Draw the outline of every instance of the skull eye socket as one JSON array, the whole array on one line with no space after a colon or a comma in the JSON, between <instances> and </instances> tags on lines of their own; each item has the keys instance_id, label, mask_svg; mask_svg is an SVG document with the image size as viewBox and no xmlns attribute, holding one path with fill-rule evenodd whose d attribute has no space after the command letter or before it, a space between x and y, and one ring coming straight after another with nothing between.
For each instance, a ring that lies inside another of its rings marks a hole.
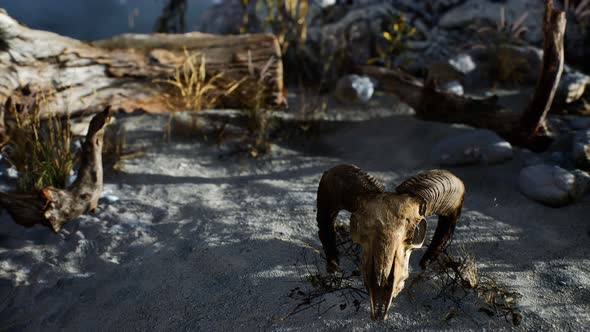
<instances>
[{"instance_id":1,"label":"skull eye socket","mask_svg":"<svg viewBox=\"0 0 590 332\"><path fill-rule=\"evenodd\" d=\"M411 244L413 248L418 248L422 246L425 240L426 232L426 228L427 224L425 219L422 219L417 225L415 229L414 230L413 236L411 240Z\"/></svg>"}]
</instances>

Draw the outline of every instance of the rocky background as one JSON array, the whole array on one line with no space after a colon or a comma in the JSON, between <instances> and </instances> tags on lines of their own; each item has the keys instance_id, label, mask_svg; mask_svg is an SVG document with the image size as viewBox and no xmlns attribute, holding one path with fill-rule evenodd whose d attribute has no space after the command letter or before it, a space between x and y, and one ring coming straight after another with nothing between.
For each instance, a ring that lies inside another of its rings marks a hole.
<instances>
[{"instance_id":1,"label":"rocky background","mask_svg":"<svg viewBox=\"0 0 590 332\"><path fill-rule=\"evenodd\" d=\"M542 60L542 32L543 2L539 0L456 0L434 1L395 0L391 1L355 0L349 1L310 1L305 16L301 16L306 28L304 40L294 34L284 36L290 43L285 52L286 79L293 87L304 81L305 87L318 86L344 103L367 102L378 88L372 78L350 75L351 68L369 63L390 67L398 67L424 80L435 80L439 89L461 95L482 96L498 95L503 105L522 110L530 98L539 74ZM562 205L574 201L588 191L590 160L590 108L587 102L590 96L586 89L590 79L586 72L590 70L590 63L586 60L590 54L588 27L590 23L590 5L585 1L556 2L556 7L565 9L567 14L565 45L566 64L548 121L557 138L546 153L531 154L528 166L521 171L519 183L522 191L532 199L551 205ZM442 165L459 165L479 163L500 163L512 157L512 146L490 131L482 130L465 136L454 137L441 141L432 149L432 159ZM224 0L208 8L201 17L197 30L222 34L265 31L276 32L261 1L250 1L246 7L239 0Z\"/></svg>"}]
</instances>

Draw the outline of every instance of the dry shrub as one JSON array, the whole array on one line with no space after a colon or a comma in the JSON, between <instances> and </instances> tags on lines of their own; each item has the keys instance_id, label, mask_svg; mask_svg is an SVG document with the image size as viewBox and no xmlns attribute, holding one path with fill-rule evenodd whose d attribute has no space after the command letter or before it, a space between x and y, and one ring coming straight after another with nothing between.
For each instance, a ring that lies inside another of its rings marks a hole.
<instances>
[{"instance_id":1,"label":"dry shrub","mask_svg":"<svg viewBox=\"0 0 590 332\"><path fill-rule=\"evenodd\" d=\"M254 95L249 99L245 100L246 106L245 115L246 113L245 132L242 141L244 150L247 151L248 155L255 158L270 152L271 148L270 135L274 124L272 120L272 114L273 110L265 107L267 100L272 97L266 82L271 74L269 70L276 59L272 58L268 60L264 67L260 69L254 67L251 60L251 54L249 51L249 76L247 80L253 82L256 87Z\"/></svg>"},{"instance_id":2,"label":"dry shrub","mask_svg":"<svg viewBox=\"0 0 590 332\"><path fill-rule=\"evenodd\" d=\"M312 261L308 258L306 250L302 251L301 257L296 264L300 269L300 279L311 287L294 287L287 296L299 302L294 309L285 315L275 319L283 320L306 310L316 310L319 316L335 308L343 310L351 306L356 311L360 310L361 305L365 302L368 296L365 290L359 269L360 255L360 248L351 241L348 225L338 222L336 226L337 242L342 266L352 267L353 271L348 273L343 270L335 273L322 273L326 263L325 258L321 251L308 244L305 245L315 253ZM328 301L327 297L338 297L338 303L326 306Z\"/></svg>"},{"instance_id":3,"label":"dry shrub","mask_svg":"<svg viewBox=\"0 0 590 332\"><path fill-rule=\"evenodd\" d=\"M582 24L582 26L587 27L589 22L590 14L590 0L584 0L574 1L564 0L564 7L565 11L569 16L573 16L578 23Z\"/></svg>"},{"instance_id":4,"label":"dry shrub","mask_svg":"<svg viewBox=\"0 0 590 332\"><path fill-rule=\"evenodd\" d=\"M395 66L395 60L407 50L407 43L416 33L415 27L409 25L404 15L395 13L390 13L390 18L387 25L383 28L381 41L377 46L377 50L378 57L369 60L369 64L373 64L378 63L383 64L386 68L391 68Z\"/></svg>"},{"instance_id":5,"label":"dry shrub","mask_svg":"<svg viewBox=\"0 0 590 332\"><path fill-rule=\"evenodd\" d=\"M524 56L520 55L508 47L502 46L493 46L488 48L489 56L491 60L491 64L489 70L489 76L494 82L503 83L517 83L515 84L523 83L526 79L526 77L530 71L530 64Z\"/></svg>"},{"instance_id":6,"label":"dry shrub","mask_svg":"<svg viewBox=\"0 0 590 332\"><path fill-rule=\"evenodd\" d=\"M474 28L480 38L488 42L492 42L497 45L506 44L522 44L524 35L528 29L524 24L525 21L528 16L528 12L525 12L513 22L509 22L506 18L505 13L505 7L500 7L500 19L493 25L488 25Z\"/></svg>"},{"instance_id":7,"label":"dry shrub","mask_svg":"<svg viewBox=\"0 0 590 332\"><path fill-rule=\"evenodd\" d=\"M68 120L60 120L51 111L47 110L48 100L50 94L31 92L26 87L27 95L23 97L23 101L17 104L9 98L5 105L5 111L7 115L8 139L2 146L2 154L18 172L17 187L18 191L31 191L40 189L47 186L51 186L64 189L75 162L75 156L72 152L72 134ZM44 114L49 114L45 120L41 118L42 109Z\"/></svg>"},{"instance_id":8,"label":"dry shrub","mask_svg":"<svg viewBox=\"0 0 590 332\"><path fill-rule=\"evenodd\" d=\"M475 301L478 307L478 311L485 313L491 317L496 316L503 317L515 326L520 325L523 317L517 303L522 295L497 282L493 277L479 276L474 255L468 252L463 247L459 248L457 257L448 253L448 246L441 254L437 260L433 262L423 271L419 273L412 281L408 288L414 288L418 283L428 281L437 288L438 294L436 298L443 298L448 299L455 303L457 309L461 309L462 305L470 295L475 296ZM451 310L444 319L448 320L457 315L457 310ZM469 316L469 312L464 313Z\"/></svg>"}]
</instances>

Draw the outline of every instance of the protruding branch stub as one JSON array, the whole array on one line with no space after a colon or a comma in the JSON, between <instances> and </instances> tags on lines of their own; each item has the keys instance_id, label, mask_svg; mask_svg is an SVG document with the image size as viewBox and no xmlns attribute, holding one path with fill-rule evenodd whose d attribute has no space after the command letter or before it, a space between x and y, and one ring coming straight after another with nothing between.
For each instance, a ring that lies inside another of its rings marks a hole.
<instances>
[{"instance_id":1,"label":"protruding branch stub","mask_svg":"<svg viewBox=\"0 0 590 332\"><path fill-rule=\"evenodd\" d=\"M463 205L464 187L462 181L448 171L442 170L432 170L417 175L405 181L397 187L395 193L385 192L383 187L375 178L353 165L339 165L323 173L318 190L317 205L317 218L320 238L326 255L329 272L338 269L338 254L335 241L334 222L339 211L344 209L351 212L350 230L353 241L361 246L363 251L361 264L364 281L370 296L372 319L386 319L388 309L393 298L403 289L405 280L409 277L409 260L412 250L423 246L426 233L426 216L433 214L439 215L439 222L432 241L421 262L422 268L437 257L451 238Z\"/></svg>"}]
</instances>

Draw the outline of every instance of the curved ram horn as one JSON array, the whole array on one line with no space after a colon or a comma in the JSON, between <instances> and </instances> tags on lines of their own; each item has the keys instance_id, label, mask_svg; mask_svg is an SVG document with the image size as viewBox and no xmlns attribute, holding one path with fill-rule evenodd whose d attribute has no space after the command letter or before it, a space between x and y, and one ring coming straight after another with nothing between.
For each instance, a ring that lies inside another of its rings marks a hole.
<instances>
[{"instance_id":1,"label":"curved ram horn","mask_svg":"<svg viewBox=\"0 0 590 332\"><path fill-rule=\"evenodd\" d=\"M317 194L317 221L319 229L319 235L327 260L327 268L328 272L333 272L337 270L339 265L338 254L335 235L334 224L337 215L340 210L346 210L352 213L357 210L362 199L368 195L382 193L385 187L376 179L356 166L348 164L341 164L330 169L324 172L320 181Z\"/></svg>"},{"instance_id":2,"label":"curved ram horn","mask_svg":"<svg viewBox=\"0 0 590 332\"><path fill-rule=\"evenodd\" d=\"M417 198L422 202L419 212L425 216L435 214L439 216L438 224L432 240L428 248L420 262L420 267L425 268L427 264L438 256L452 236L459 216L461 212L465 190L463 182L453 174L445 170L433 170L424 172L406 180L396 188L396 192L402 194L408 194Z\"/></svg>"}]
</instances>

